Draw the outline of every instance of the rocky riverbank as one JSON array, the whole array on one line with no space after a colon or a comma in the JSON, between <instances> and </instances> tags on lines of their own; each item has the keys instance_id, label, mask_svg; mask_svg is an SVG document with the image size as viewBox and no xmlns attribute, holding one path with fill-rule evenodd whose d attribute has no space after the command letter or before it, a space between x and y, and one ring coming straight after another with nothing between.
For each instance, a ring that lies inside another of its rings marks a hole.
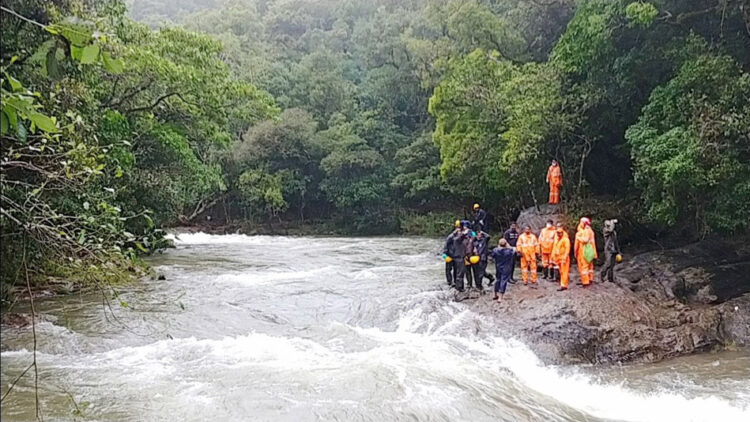
<instances>
[{"instance_id":1,"label":"rocky riverbank","mask_svg":"<svg viewBox=\"0 0 750 422\"><path fill-rule=\"evenodd\" d=\"M499 326L528 345L544 360L550 363L590 363L603 364L641 362L652 362L681 355L724 348L750 347L750 251L741 245L714 240L701 242L681 248L637 255L617 267L616 283L597 283L586 289L574 284L578 277L573 273L570 291L557 292L555 283L541 280L538 290L520 285L511 285L503 303L492 302L490 294L468 302L474 311L496 318Z\"/></svg>"}]
</instances>

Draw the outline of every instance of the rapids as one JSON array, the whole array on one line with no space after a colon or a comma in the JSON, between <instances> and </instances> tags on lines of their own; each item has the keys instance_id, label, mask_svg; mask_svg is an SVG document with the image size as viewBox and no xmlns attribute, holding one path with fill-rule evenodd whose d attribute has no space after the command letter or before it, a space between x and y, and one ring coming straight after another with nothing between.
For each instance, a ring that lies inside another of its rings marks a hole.
<instances>
[{"instance_id":1,"label":"rapids","mask_svg":"<svg viewBox=\"0 0 750 422\"><path fill-rule=\"evenodd\" d=\"M750 421L750 354L742 351L692 356L658 364L615 367L559 367L543 365L523 343L503 335L503 326L514 321L498 321L473 313L464 304L453 302L445 285L439 240L422 238L337 238L210 235L200 233L178 235L175 248L148 261L166 280L147 280L119 290L110 308L102 303L102 296L94 293L38 301L37 310L44 315L37 327L39 342L40 395L45 421L329 421L399 420L440 421ZM31 362L31 329L4 329L2 340L2 391ZM2 421L34 421L33 378L27 375L2 404Z\"/></svg>"}]
</instances>

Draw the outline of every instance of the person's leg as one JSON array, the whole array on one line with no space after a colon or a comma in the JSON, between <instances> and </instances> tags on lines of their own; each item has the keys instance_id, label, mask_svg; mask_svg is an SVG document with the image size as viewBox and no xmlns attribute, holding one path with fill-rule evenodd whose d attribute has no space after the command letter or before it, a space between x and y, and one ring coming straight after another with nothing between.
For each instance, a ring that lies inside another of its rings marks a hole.
<instances>
[{"instance_id":1,"label":"person's leg","mask_svg":"<svg viewBox=\"0 0 750 422\"><path fill-rule=\"evenodd\" d=\"M585 285L589 285L587 267L585 259L582 253L579 253L576 257L577 265L579 273L580 279L580 284Z\"/></svg>"},{"instance_id":2,"label":"person's leg","mask_svg":"<svg viewBox=\"0 0 750 422\"><path fill-rule=\"evenodd\" d=\"M610 253L605 253L605 261L600 273L600 275L602 282L607 281L613 282L611 274L612 268L611 264L613 260Z\"/></svg>"},{"instance_id":3,"label":"person's leg","mask_svg":"<svg viewBox=\"0 0 750 422\"><path fill-rule=\"evenodd\" d=\"M522 254L521 257L520 261L522 277L522 280L525 286L528 283L529 279L529 273L528 268L530 265L530 263L525 255Z\"/></svg>"},{"instance_id":4,"label":"person's leg","mask_svg":"<svg viewBox=\"0 0 750 422\"><path fill-rule=\"evenodd\" d=\"M569 284L569 276L570 262L571 261L567 260L560 264L559 268L560 286L565 289L567 289Z\"/></svg>"},{"instance_id":5,"label":"person's leg","mask_svg":"<svg viewBox=\"0 0 750 422\"><path fill-rule=\"evenodd\" d=\"M584 285L585 286L589 285L593 283L593 262L589 262L585 260L585 257L583 260L583 271L585 274L585 282L582 281Z\"/></svg>"},{"instance_id":6,"label":"person's leg","mask_svg":"<svg viewBox=\"0 0 750 422\"><path fill-rule=\"evenodd\" d=\"M560 193L559 186L555 185L550 185L550 188L549 203L554 205L559 203L560 201Z\"/></svg>"},{"instance_id":7,"label":"person's leg","mask_svg":"<svg viewBox=\"0 0 750 422\"><path fill-rule=\"evenodd\" d=\"M446 262L445 267L445 272L447 283L449 286L453 284L453 282L454 262L452 261L450 262Z\"/></svg>"},{"instance_id":8,"label":"person's leg","mask_svg":"<svg viewBox=\"0 0 750 422\"><path fill-rule=\"evenodd\" d=\"M495 278L491 272L487 270L488 260L487 262L486 260L481 262L481 263L483 270L483 276L489 280L488 286L492 284L495 280Z\"/></svg>"},{"instance_id":9,"label":"person's leg","mask_svg":"<svg viewBox=\"0 0 750 422\"><path fill-rule=\"evenodd\" d=\"M530 266L529 273L530 271L531 280L530 280L532 284L536 284L537 282L538 277L537 270L537 263L536 256L537 255L533 254L528 258L528 262Z\"/></svg>"},{"instance_id":10,"label":"person's leg","mask_svg":"<svg viewBox=\"0 0 750 422\"><path fill-rule=\"evenodd\" d=\"M513 254L511 262L510 273L510 277L508 281L509 283L513 284L517 281L514 278L514 274L516 263L516 256L517 255Z\"/></svg>"},{"instance_id":11,"label":"person's leg","mask_svg":"<svg viewBox=\"0 0 750 422\"><path fill-rule=\"evenodd\" d=\"M480 290L480 291L483 290L483 284L482 286L484 275L484 266L483 267L481 260L480 262L476 264L473 266L474 272L474 280L476 288ZM486 263L484 264L486 267Z\"/></svg>"},{"instance_id":12,"label":"person's leg","mask_svg":"<svg viewBox=\"0 0 750 422\"><path fill-rule=\"evenodd\" d=\"M473 269L473 265L466 265L465 268L466 285L464 286L467 288L471 288L473 283L473 278L472 273Z\"/></svg>"},{"instance_id":13,"label":"person's leg","mask_svg":"<svg viewBox=\"0 0 750 422\"><path fill-rule=\"evenodd\" d=\"M453 261L455 265L455 276L454 281L456 289L460 291L464 291L464 278L465 266L462 258L458 258Z\"/></svg>"}]
</instances>

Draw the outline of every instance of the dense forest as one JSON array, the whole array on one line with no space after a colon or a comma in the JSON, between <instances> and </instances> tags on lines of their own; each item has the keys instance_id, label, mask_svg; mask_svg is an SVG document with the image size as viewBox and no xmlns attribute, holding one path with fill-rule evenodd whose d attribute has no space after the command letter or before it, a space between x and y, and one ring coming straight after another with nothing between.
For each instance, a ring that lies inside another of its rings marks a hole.
<instances>
[{"instance_id":1,"label":"dense forest","mask_svg":"<svg viewBox=\"0 0 750 422\"><path fill-rule=\"evenodd\" d=\"M566 179L562 197L571 207L615 209L652 231L690 237L747 233L750 225L750 3L745 0L193 0L2 0L2 209L2 297L11 285L58 275L89 283L128 276L129 262L164 246L163 227L210 221L222 224L273 225L282 222L325 223L351 234L434 233L476 200L501 220L545 197L545 169L553 157L561 162Z\"/></svg>"}]
</instances>

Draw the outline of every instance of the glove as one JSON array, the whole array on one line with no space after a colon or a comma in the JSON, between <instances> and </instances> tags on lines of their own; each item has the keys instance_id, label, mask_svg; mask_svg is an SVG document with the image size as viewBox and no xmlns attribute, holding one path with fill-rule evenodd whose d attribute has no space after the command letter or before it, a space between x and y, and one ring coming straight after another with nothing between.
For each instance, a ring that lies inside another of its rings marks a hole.
<instances>
[{"instance_id":1,"label":"glove","mask_svg":"<svg viewBox=\"0 0 750 422\"><path fill-rule=\"evenodd\" d=\"M471 232L472 236L472 237L476 237L476 232L474 231Z\"/></svg>"},{"instance_id":2,"label":"glove","mask_svg":"<svg viewBox=\"0 0 750 422\"><path fill-rule=\"evenodd\" d=\"M443 261L444 260L447 258L447 254L442 254Z\"/></svg>"}]
</instances>

